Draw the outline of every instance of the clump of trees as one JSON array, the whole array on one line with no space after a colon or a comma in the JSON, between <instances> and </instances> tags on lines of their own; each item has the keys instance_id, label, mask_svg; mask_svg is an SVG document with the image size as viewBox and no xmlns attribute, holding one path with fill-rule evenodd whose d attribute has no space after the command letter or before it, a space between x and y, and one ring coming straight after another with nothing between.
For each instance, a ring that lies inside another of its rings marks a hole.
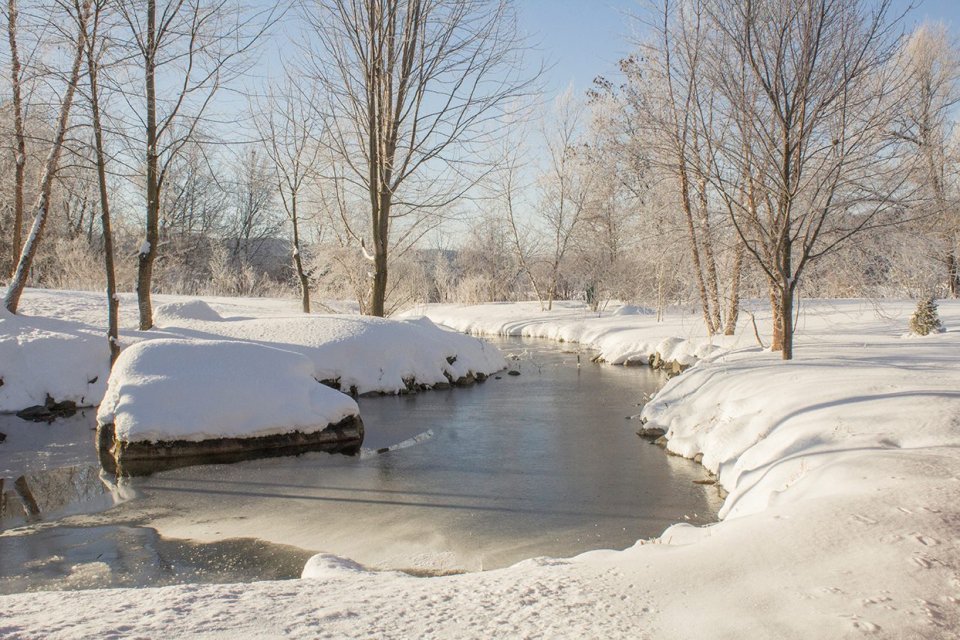
<instances>
[{"instance_id":1,"label":"clump of trees","mask_svg":"<svg viewBox=\"0 0 960 640\"><path fill-rule=\"evenodd\" d=\"M953 113L960 97L960 55L945 26L926 23L908 34L889 0L654 0L645 13L643 35L614 78L598 78L586 93L569 89L551 104L539 98L539 71L519 30L511 0L309 0L284 13L227 0L7 0L0 114L0 272L8 281L4 305L15 313L25 285L107 289L110 348L117 354L118 291L137 290L139 328L153 326L151 293L297 295L302 312L340 310L331 300L351 300L359 312L383 316L416 303L537 299L546 311L558 300L579 299L600 310L611 299L641 304L659 315L675 306L697 315L710 335L736 332L745 298L765 300L774 315L773 348L792 358L794 321L801 296L960 296L957 139ZM281 36L273 28L282 18L306 45L288 53L280 81L263 79L252 70L256 55Z\"/></svg>"}]
</instances>

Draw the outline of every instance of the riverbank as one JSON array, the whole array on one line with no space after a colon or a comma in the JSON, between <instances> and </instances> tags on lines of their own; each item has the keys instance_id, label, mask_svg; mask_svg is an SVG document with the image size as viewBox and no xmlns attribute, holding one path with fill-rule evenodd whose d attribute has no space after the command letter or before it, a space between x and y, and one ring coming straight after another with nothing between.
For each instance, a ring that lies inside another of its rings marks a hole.
<instances>
[{"instance_id":1,"label":"riverbank","mask_svg":"<svg viewBox=\"0 0 960 640\"><path fill-rule=\"evenodd\" d=\"M625 551L595 551L570 559L532 559L503 570L425 579L368 570L329 556L309 562L302 581L225 585L185 585L161 588L25 594L0 598L0 634L16 637L80 637L98 634L169 635L172 627L184 635L222 636L236 634L312 637L589 637L716 638L727 637L836 638L849 637L950 638L960 629L960 397L960 304L940 305L947 332L925 338L903 338L913 304L908 301L875 306L865 301L806 302L801 313L795 362L786 363L757 347L749 330L672 381L643 409L643 418L667 432L669 450L691 458L698 455L729 492L721 522L700 528L680 524ZM642 352L644 346L670 338L699 341L693 316L675 316L662 323L641 314L593 316L581 308L564 308L547 318L532 306L490 305L425 311L438 323L455 313L490 323L509 321L592 347Z\"/></svg>"},{"instance_id":2,"label":"riverbank","mask_svg":"<svg viewBox=\"0 0 960 640\"><path fill-rule=\"evenodd\" d=\"M391 394L470 383L506 366L500 353L479 340L441 329L424 319L393 320L346 314L301 314L292 301L260 299L200 298L179 296L156 296L155 329L140 332L135 327L135 295L121 294L121 346L157 339L228 341L274 347L299 354L311 361L314 379L353 395L376 393ZM97 406L104 395L109 374L109 352L105 335L105 299L96 293L30 289L25 292L19 316L0 311L0 413L10 413L51 402L68 402L80 406Z\"/></svg>"}]
</instances>

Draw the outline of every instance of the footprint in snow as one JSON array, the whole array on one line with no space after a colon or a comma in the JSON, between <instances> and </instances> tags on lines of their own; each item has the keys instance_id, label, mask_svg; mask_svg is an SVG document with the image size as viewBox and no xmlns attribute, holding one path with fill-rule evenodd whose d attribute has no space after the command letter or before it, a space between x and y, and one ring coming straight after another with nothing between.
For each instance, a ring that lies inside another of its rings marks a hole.
<instances>
[{"instance_id":1,"label":"footprint in snow","mask_svg":"<svg viewBox=\"0 0 960 640\"><path fill-rule=\"evenodd\" d=\"M935 546L940 544L940 541L935 538L928 536L923 535L917 532L915 532L908 535L917 542L925 546Z\"/></svg>"},{"instance_id":2,"label":"footprint in snow","mask_svg":"<svg viewBox=\"0 0 960 640\"><path fill-rule=\"evenodd\" d=\"M877 521L873 519L863 515L859 514L855 514L851 517L855 520L863 524L872 525L876 525Z\"/></svg>"},{"instance_id":3,"label":"footprint in snow","mask_svg":"<svg viewBox=\"0 0 960 640\"><path fill-rule=\"evenodd\" d=\"M881 630L880 626L867 620L861 618L855 614L841 614L841 617L849 618L851 627L856 630L869 634L877 633Z\"/></svg>"},{"instance_id":4,"label":"footprint in snow","mask_svg":"<svg viewBox=\"0 0 960 640\"><path fill-rule=\"evenodd\" d=\"M931 569L935 561L923 555L914 555L911 559L914 564L919 567L925 569Z\"/></svg>"}]
</instances>

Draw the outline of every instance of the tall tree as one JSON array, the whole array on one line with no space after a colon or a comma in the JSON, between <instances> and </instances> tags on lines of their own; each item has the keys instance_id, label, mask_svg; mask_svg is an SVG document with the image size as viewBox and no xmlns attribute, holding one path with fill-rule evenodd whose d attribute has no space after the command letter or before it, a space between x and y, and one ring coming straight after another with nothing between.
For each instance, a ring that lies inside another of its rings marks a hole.
<instances>
[{"instance_id":1,"label":"tall tree","mask_svg":"<svg viewBox=\"0 0 960 640\"><path fill-rule=\"evenodd\" d=\"M14 124L15 148L14 152L15 168L14 200L13 211L14 217L13 226L12 247L14 255L20 254L22 243L22 236L24 201L24 189L26 158L26 138L24 128L22 90L22 73L17 34L17 0L8 0L8 36L10 51L10 72L11 76L12 110ZM15 274L16 263L12 265Z\"/></svg>"},{"instance_id":2,"label":"tall tree","mask_svg":"<svg viewBox=\"0 0 960 640\"><path fill-rule=\"evenodd\" d=\"M798 288L808 266L897 210L896 197L907 183L900 160L900 143L890 135L901 73L891 64L898 47L897 22L889 17L890 0L869 4L853 0L716 0L711 6L709 33L716 35L706 50L718 95L720 115L712 134L710 178L749 254L775 288L774 308L782 337L782 358L793 358L794 306ZM735 131L735 136L723 135L720 131Z\"/></svg>"},{"instance_id":3,"label":"tall tree","mask_svg":"<svg viewBox=\"0 0 960 640\"><path fill-rule=\"evenodd\" d=\"M143 79L142 101L130 94L129 100L142 136L138 135L134 139L144 141L146 207L144 240L139 248L137 285L140 330L147 330L153 326L151 292L154 264L159 250L162 192L167 171L184 147L200 138L198 134L201 123L211 124L207 116L212 101L223 85L236 77L243 68L244 54L251 50L275 19L275 9L266 9L251 14L229 0L158 0L133 0L122 0L119 9L129 29L135 53L142 63Z\"/></svg>"},{"instance_id":4,"label":"tall tree","mask_svg":"<svg viewBox=\"0 0 960 640\"><path fill-rule=\"evenodd\" d=\"M321 159L321 146L317 139L321 134L322 124L311 105L319 101L315 93L303 93L289 75L282 91L274 91L275 96L266 109L260 109L261 116L254 118L268 156L273 166L276 185L285 212L291 227L291 247L293 267L300 287L301 306L304 313L310 313L310 285L302 254L301 229L306 188L311 180L317 177Z\"/></svg>"},{"instance_id":5,"label":"tall tree","mask_svg":"<svg viewBox=\"0 0 960 640\"><path fill-rule=\"evenodd\" d=\"M108 338L111 367L120 353L118 326L119 322L119 299L117 292L112 230L106 166L107 162L104 145L100 98L99 75L102 57L102 43L100 39L101 22L107 7L111 0L94 0L90 22L85 44L89 87L89 101L95 146L95 157L100 205L100 214L103 239L104 262L107 290L108 326Z\"/></svg>"},{"instance_id":6,"label":"tall tree","mask_svg":"<svg viewBox=\"0 0 960 640\"><path fill-rule=\"evenodd\" d=\"M84 0L82 5L75 3L72 12L69 5L60 5L69 16L71 22L75 22L77 27L74 43L74 50L72 63L62 97L53 140L41 174L38 198L33 208L34 218L30 233L23 245L14 275L8 287L4 300L4 306L12 313L16 313L31 267L42 237L49 215L52 187L58 173L60 160L69 123L69 119L85 50L87 24L92 0Z\"/></svg>"},{"instance_id":7,"label":"tall tree","mask_svg":"<svg viewBox=\"0 0 960 640\"><path fill-rule=\"evenodd\" d=\"M369 314L384 316L392 224L414 225L427 212L449 206L478 180L481 145L501 131L513 101L530 90L538 74L523 75L523 52L511 0L303 0L304 15L315 35L316 46L309 49L309 71L318 81L327 99L329 145L348 169L350 186L364 192L369 203L370 231L360 235L374 265Z\"/></svg>"},{"instance_id":8,"label":"tall tree","mask_svg":"<svg viewBox=\"0 0 960 640\"><path fill-rule=\"evenodd\" d=\"M642 128L643 144L655 148L654 163L674 184L686 234L690 262L697 287L704 324L709 334L734 332L739 307L739 284L742 261L734 260L727 278L728 300L721 297L722 284L718 268L720 235L711 204L709 177L713 160L711 152L715 134L714 119L715 90L709 80L710 72L706 51L711 32L707 0L663 0L654 4L649 26L652 37L640 47L642 55L628 58L620 64L628 79L622 97L635 117L647 124Z\"/></svg>"}]
</instances>

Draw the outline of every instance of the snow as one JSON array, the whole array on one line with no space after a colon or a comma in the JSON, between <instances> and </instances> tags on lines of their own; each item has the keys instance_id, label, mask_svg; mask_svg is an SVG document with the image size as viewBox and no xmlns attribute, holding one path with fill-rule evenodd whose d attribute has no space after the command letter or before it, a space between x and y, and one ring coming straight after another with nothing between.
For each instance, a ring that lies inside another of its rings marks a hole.
<instances>
[{"instance_id":1,"label":"snow","mask_svg":"<svg viewBox=\"0 0 960 640\"><path fill-rule=\"evenodd\" d=\"M97 403L105 391L108 372L109 350L103 331L97 327L55 318L26 317L10 314L4 307L0 310L0 412L9 412L44 403L48 395L59 401L70 400L82 405Z\"/></svg>"},{"instance_id":2,"label":"snow","mask_svg":"<svg viewBox=\"0 0 960 640\"><path fill-rule=\"evenodd\" d=\"M592 311L583 302L555 302L553 311L541 311L537 303L492 304L469 306L446 304L419 306L411 312L431 318L439 324L470 334L532 337L575 343L597 351L603 361L613 364L647 363L657 353L664 362L690 365L722 349L751 344L754 338L743 331L738 336L707 336L703 333L701 316L695 314L671 313L666 323L658 323L653 312L633 305L611 305L609 309L599 312Z\"/></svg>"},{"instance_id":3,"label":"snow","mask_svg":"<svg viewBox=\"0 0 960 640\"><path fill-rule=\"evenodd\" d=\"M914 304L910 302L803 301L795 360L787 364L753 344L751 332L720 342L691 369L671 381L641 413L650 425L666 428L670 451L691 457L698 454L728 492L720 523L698 528L681 523L624 551L596 550L571 559L532 559L502 570L426 579L366 570L346 560L321 555L308 563L302 580L232 585L182 585L163 588L20 594L0 597L0 635L20 638L126 636L441 637L855 638L859 637L956 638L960 620L960 303L939 305L948 332L919 339L901 338ZM639 353L653 345L692 355L711 342L698 333L693 315L670 314L663 324L644 314L597 315L571 305L544 314L534 305L427 308L428 316L477 331L542 334L599 348L607 354ZM770 318L758 316L763 331Z\"/></svg>"},{"instance_id":4,"label":"snow","mask_svg":"<svg viewBox=\"0 0 960 640\"><path fill-rule=\"evenodd\" d=\"M414 379L421 384L448 383L448 376L456 380L472 372L491 373L505 367L505 362L497 349L480 340L438 327L426 318L409 318L398 320L342 315L297 315L252 318L204 319L210 313L194 305L184 312L180 307L170 310L163 306L157 309L158 328L167 334L205 339L224 338L277 346L303 354L313 362L315 377L319 380L338 380L341 390L355 388L358 393L396 393L407 388L405 380Z\"/></svg>"},{"instance_id":5,"label":"snow","mask_svg":"<svg viewBox=\"0 0 960 640\"><path fill-rule=\"evenodd\" d=\"M156 324L161 326L184 321L196 321L217 322L223 320L222 316L218 313L208 304L202 300L189 300L191 301L169 303L159 306L154 313L154 320Z\"/></svg>"},{"instance_id":6,"label":"snow","mask_svg":"<svg viewBox=\"0 0 960 640\"><path fill-rule=\"evenodd\" d=\"M99 424L115 424L117 439L125 441L194 441L223 437L256 437L296 431L312 433L360 412L356 402L346 395L320 384L314 379L312 363L303 355L266 346L234 341L182 340L159 339L140 342L123 351L115 364L106 394L97 414Z\"/></svg>"},{"instance_id":7,"label":"snow","mask_svg":"<svg viewBox=\"0 0 960 640\"><path fill-rule=\"evenodd\" d=\"M124 347L145 340L169 339L244 342L296 352L310 361L316 380L337 380L344 391L355 388L358 393L397 393L406 389L407 380L430 386L462 378L472 372L490 374L506 365L498 349L480 340L438 327L424 317L395 320L346 315L301 314L297 309L298 301L156 296L155 330L144 332L122 328L119 343ZM59 401L72 400L83 406L97 406L104 394L109 373L109 346L105 338L106 302L101 294L62 291L26 290L19 315L0 313L0 414L43 403L48 395ZM135 296L121 293L121 328L136 325Z\"/></svg>"}]
</instances>

